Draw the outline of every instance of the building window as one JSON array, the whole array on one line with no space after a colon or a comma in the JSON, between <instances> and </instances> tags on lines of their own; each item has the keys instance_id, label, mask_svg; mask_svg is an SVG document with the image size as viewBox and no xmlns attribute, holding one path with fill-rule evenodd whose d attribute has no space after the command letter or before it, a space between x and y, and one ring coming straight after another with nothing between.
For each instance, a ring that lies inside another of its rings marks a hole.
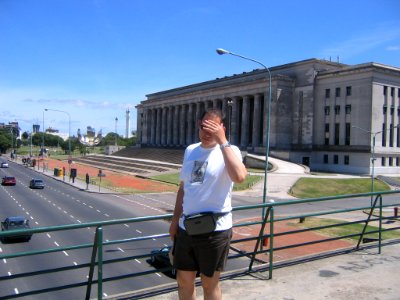
<instances>
[{"instance_id":1,"label":"building window","mask_svg":"<svg viewBox=\"0 0 400 300\"><path fill-rule=\"evenodd\" d=\"M393 147L394 141L394 128L393 124L390 124L389 133L389 147Z\"/></svg>"},{"instance_id":2,"label":"building window","mask_svg":"<svg viewBox=\"0 0 400 300\"><path fill-rule=\"evenodd\" d=\"M383 114L386 115L387 113L387 106L388 105L384 104L383 109Z\"/></svg>"},{"instance_id":3,"label":"building window","mask_svg":"<svg viewBox=\"0 0 400 300\"><path fill-rule=\"evenodd\" d=\"M330 89L326 89L325 92L325 98L330 98Z\"/></svg>"},{"instance_id":4,"label":"building window","mask_svg":"<svg viewBox=\"0 0 400 300\"><path fill-rule=\"evenodd\" d=\"M345 112L346 114L350 114L351 112L351 105L349 104L345 106Z\"/></svg>"},{"instance_id":5,"label":"building window","mask_svg":"<svg viewBox=\"0 0 400 300\"><path fill-rule=\"evenodd\" d=\"M349 165L349 157L350 156L346 155L344 157L344 163L345 165Z\"/></svg>"},{"instance_id":6,"label":"building window","mask_svg":"<svg viewBox=\"0 0 400 300\"><path fill-rule=\"evenodd\" d=\"M385 95L386 97L387 93L387 86L384 86L383 89L383 95Z\"/></svg>"},{"instance_id":7,"label":"building window","mask_svg":"<svg viewBox=\"0 0 400 300\"><path fill-rule=\"evenodd\" d=\"M335 91L335 95L336 97L340 97L341 88L340 90L340 88L336 88Z\"/></svg>"},{"instance_id":8,"label":"building window","mask_svg":"<svg viewBox=\"0 0 400 300\"><path fill-rule=\"evenodd\" d=\"M325 145L329 145L329 123L326 123L325 126Z\"/></svg>"},{"instance_id":9,"label":"building window","mask_svg":"<svg viewBox=\"0 0 400 300\"><path fill-rule=\"evenodd\" d=\"M389 166L393 166L393 157L389 157Z\"/></svg>"},{"instance_id":10,"label":"building window","mask_svg":"<svg viewBox=\"0 0 400 300\"><path fill-rule=\"evenodd\" d=\"M337 123L335 125L335 134L334 143L335 145L339 145L340 128L340 125L341 124Z\"/></svg>"},{"instance_id":11,"label":"building window","mask_svg":"<svg viewBox=\"0 0 400 300\"><path fill-rule=\"evenodd\" d=\"M391 89L391 97L394 97L395 92L395 88L393 86Z\"/></svg>"},{"instance_id":12,"label":"building window","mask_svg":"<svg viewBox=\"0 0 400 300\"><path fill-rule=\"evenodd\" d=\"M381 165L384 166L386 165L386 159L387 158L383 157L381 159Z\"/></svg>"},{"instance_id":13,"label":"building window","mask_svg":"<svg viewBox=\"0 0 400 300\"><path fill-rule=\"evenodd\" d=\"M396 157L396 166L400 166L400 158L398 157Z\"/></svg>"},{"instance_id":14,"label":"building window","mask_svg":"<svg viewBox=\"0 0 400 300\"><path fill-rule=\"evenodd\" d=\"M334 164L338 164L339 160L338 155L334 155Z\"/></svg>"},{"instance_id":15,"label":"building window","mask_svg":"<svg viewBox=\"0 0 400 300\"><path fill-rule=\"evenodd\" d=\"M329 106L325 106L324 111L325 111L325 115L327 116L330 115L330 107Z\"/></svg>"},{"instance_id":16,"label":"building window","mask_svg":"<svg viewBox=\"0 0 400 300\"><path fill-rule=\"evenodd\" d=\"M398 126L397 129L397 145L395 146L400 147L400 129Z\"/></svg>"},{"instance_id":17,"label":"building window","mask_svg":"<svg viewBox=\"0 0 400 300\"><path fill-rule=\"evenodd\" d=\"M386 125L384 122L382 125L382 146L385 147L386 145Z\"/></svg>"},{"instance_id":18,"label":"building window","mask_svg":"<svg viewBox=\"0 0 400 300\"><path fill-rule=\"evenodd\" d=\"M395 111L394 105L391 105L390 112L391 115L395 114L394 113L394 109Z\"/></svg>"},{"instance_id":19,"label":"building window","mask_svg":"<svg viewBox=\"0 0 400 300\"><path fill-rule=\"evenodd\" d=\"M351 130L350 132L351 128L350 123L346 123L345 126L346 126L345 129L345 145L350 145L350 134Z\"/></svg>"},{"instance_id":20,"label":"building window","mask_svg":"<svg viewBox=\"0 0 400 300\"><path fill-rule=\"evenodd\" d=\"M338 115L340 114L340 105L336 105L335 108L335 114Z\"/></svg>"},{"instance_id":21,"label":"building window","mask_svg":"<svg viewBox=\"0 0 400 300\"><path fill-rule=\"evenodd\" d=\"M351 96L352 92L352 87L351 86L347 86L346 89L346 96Z\"/></svg>"},{"instance_id":22,"label":"building window","mask_svg":"<svg viewBox=\"0 0 400 300\"><path fill-rule=\"evenodd\" d=\"M328 156L326 153L323 157L323 160L324 164L328 164L329 162Z\"/></svg>"}]
</instances>

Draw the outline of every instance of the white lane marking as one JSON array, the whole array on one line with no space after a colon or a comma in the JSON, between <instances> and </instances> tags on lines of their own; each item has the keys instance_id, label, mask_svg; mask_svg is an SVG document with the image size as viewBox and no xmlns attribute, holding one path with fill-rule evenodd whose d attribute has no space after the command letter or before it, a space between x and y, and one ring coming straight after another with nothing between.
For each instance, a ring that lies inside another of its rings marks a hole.
<instances>
[{"instance_id":1,"label":"white lane marking","mask_svg":"<svg viewBox=\"0 0 400 300\"><path fill-rule=\"evenodd\" d=\"M51 238L51 235L49 233L45 234L49 237L47 238Z\"/></svg>"},{"instance_id":2,"label":"white lane marking","mask_svg":"<svg viewBox=\"0 0 400 300\"><path fill-rule=\"evenodd\" d=\"M136 262L140 264L142 263L137 259L135 259Z\"/></svg>"},{"instance_id":3,"label":"white lane marking","mask_svg":"<svg viewBox=\"0 0 400 300\"><path fill-rule=\"evenodd\" d=\"M7 264L7 260L5 259L3 259L3 263L6 264Z\"/></svg>"},{"instance_id":4,"label":"white lane marking","mask_svg":"<svg viewBox=\"0 0 400 300\"><path fill-rule=\"evenodd\" d=\"M69 216L74 219L74 216L72 215Z\"/></svg>"},{"instance_id":5,"label":"white lane marking","mask_svg":"<svg viewBox=\"0 0 400 300\"><path fill-rule=\"evenodd\" d=\"M109 217L109 215L105 213L104 216Z\"/></svg>"},{"instance_id":6,"label":"white lane marking","mask_svg":"<svg viewBox=\"0 0 400 300\"><path fill-rule=\"evenodd\" d=\"M143 233L141 231L136 229L136 232L140 234Z\"/></svg>"},{"instance_id":7,"label":"white lane marking","mask_svg":"<svg viewBox=\"0 0 400 300\"><path fill-rule=\"evenodd\" d=\"M67 252L65 251L62 252L67 256L69 256Z\"/></svg>"},{"instance_id":8,"label":"white lane marking","mask_svg":"<svg viewBox=\"0 0 400 300\"><path fill-rule=\"evenodd\" d=\"M8 274L10 276L13 274L9 271Z\"/></svg>"},{"instance_id":9,"label":"white lane marking","mask_svg":"<svg viewBox=\"0 0 400 300\"><path fill-rule=\"evenodd\" d=\"M101 211L97 209L96 211L100 213L101 213Z\"/></svg>"},{"instance_id":10,"label":"white lane marking","mask_svg":"<svg viewBox=\"0 0 400 300\"><path fill-rule=\"evenodd\" d=\"M93 208L93 206L89 205L89 208Z\"/></svg>"},{"instance_id":11,"label":"white lane marking","mask_svg":"<svg viewBox=\"0 0 400 300\"><path fill-rule=\"evenodd\" d=\"M59 246L59 245L55 240L54 243L58 248Z\"/></svg>"},{"instance_id":12,"label":"white lane marking","mask_svg":"<svg viewBox=\"0 0 400 300\"><path fill-rule=\"evenodd\" d=\"M81 221L79 220L76 221L79 223L81 223Z\"/></svg>"},{"instance_id":13,"label":"white lane marking","mask_svg":"<svg viewBox=\"0 0 400 300\"><path fill-rule=\"evenodd\" d=\"M154 273L158 276L160 277L162 276L158 273Z\"/></svg>"},{"instance_id":14,"label":"white lane marking","mask_svg":"<svg viewBox=\"0 0 400 300\"><path fill-rule=\"evenodd\" d=\"M0 253L4 251L2 249L0 246Z\"/></svg>"},{"instance_id":15,"label":"white lane marking","mask_svg":"<svg viewBox=\"0 0 400 300\"><path fill-rule=\"evenodd\" d=\"M106 298L108 295L109 294L103 293L103 294Z\"/></svg>"},{"instance_id":16,"label":"white lane marking","mask_svg":"<svg viewBox=\"0 0 400 300\"><path fill-rule=\"evenodd\" d=\"M15 294L19 294L19 292L17 288L14 288L14 290Z\"/></svg>"},{"instance_id":17,"label":"white lane marking","mask_svg":"<svg viewBox=\"0 0 400 300\"><path fill-rule=\"evenodd\" d=\"M117 249L121 251L122 252L126 252L124 250L118 247Z\"/></svg>"},{"instance_id":18,"label":"white lane marking","mask_svg":"<svg viewBox=\"0 0 400 300\"><path fill-rule=\"evenodd\" d=\"M35 223L36 225L40 225L39 224L36 220Z\"/></svg>"},{"instance_id":19,"label":"white lane marking","mask_svg":"<svg viewBox=\"0 0 400 300\"><path fill-rule=\"evenodd\" d=\"M78 265L77 262L73 262L73 263L76 267Z\"/></svg>"},{"instance_id":20,"label":"white lane marking","mask_svg":"<svg viewBox=\"0 0 400 300\"><path fill-rule=\"evenodd\" d=\"M129 228L129 225L128 224L124 224L125 227Z\"/></svg>"}]
</instances>

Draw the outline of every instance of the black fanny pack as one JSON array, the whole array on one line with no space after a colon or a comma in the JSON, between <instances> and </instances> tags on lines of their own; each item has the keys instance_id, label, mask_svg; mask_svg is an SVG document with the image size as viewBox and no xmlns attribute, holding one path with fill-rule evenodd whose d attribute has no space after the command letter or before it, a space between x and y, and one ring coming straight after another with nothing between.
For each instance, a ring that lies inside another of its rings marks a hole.
<instances>
[{"instance_id":1,"label":"black fanny pack","mask_svg":"<svg viewBox=\"0 0 400 300\"><path fill-rule=\"evenodd\" d=\"M220 217L225 215L230 212L221 213L205 212L204 213L200 213L188 216L184 216L184 225L187 233L192 236L195 235L206 234L215 231L217 221Z\"/></svg>"}]
</instances>

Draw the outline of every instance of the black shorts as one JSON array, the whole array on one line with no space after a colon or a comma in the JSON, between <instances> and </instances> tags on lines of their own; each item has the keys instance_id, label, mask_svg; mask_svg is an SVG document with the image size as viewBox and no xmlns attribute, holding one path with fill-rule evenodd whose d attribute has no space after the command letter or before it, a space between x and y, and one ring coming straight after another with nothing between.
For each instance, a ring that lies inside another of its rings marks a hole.
<instances>
[{"instance_id":1,"label":"black shorts","mask_svg":"<svg viewBox=\"0 0 400 300\"><path fill-rule=\"evenodd\" d=\"M192 271L198 271L202 274L209 277L213 276L214 271L223 271L224 267L225 267L229 251L230 242L232 237L232 229L221 231L216 231L208 234L189 236L184 229L179 229L175 242L174 253L174 266L177 270Z\"/></svg>"}]
</instances>

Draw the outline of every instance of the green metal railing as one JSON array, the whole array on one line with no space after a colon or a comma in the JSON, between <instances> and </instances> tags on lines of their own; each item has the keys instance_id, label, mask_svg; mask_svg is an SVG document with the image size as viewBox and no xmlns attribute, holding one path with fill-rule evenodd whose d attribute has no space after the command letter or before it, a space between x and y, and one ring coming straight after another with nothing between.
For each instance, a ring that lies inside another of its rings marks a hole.
<instances>
[{"instance_id":1,"label":"green metal railing","mask_svg":"<svg viewBox=\"0 0 400 300\"><path fill-rule=\"evenodd\" d=\"M264 209L265 213L262 218L255 221L236 223L234 228L256 226L259 230L258 235L232 240L231 245L232 250L228 259L248 258L249 264L246 273L268 270L268 278L272 278L274 268L278 266L274 261L274 252L300 247L354 237L358 237L357 245L345 251L356 251L362 248L361 243L366 235L378 234L377 243L372 243L381 254L383 232L400 229L399 224L390 228L383 228L382 224L383 220L400 220L395 216L383 216L383 209L388 209L400 206L400 202L392 204L384 204L383 197L389 195L400 194L400 191L389 191L369 193L297 200L233 207L234 215L239 211L248 210ZM91 260L82 264L27 272L0 277L0 282L9 282L16 279L27 278L34 276L44 275L81 269L88 269L87 281L28 291L17 294L1 295L0 299L10 299L47 293L79 287L86 287L86 294L85 299L90 299L93 285L97 283L97 299L103 299L103 283L146 275L161 271L166 271L171 268L154 269L104 278L103 271L108 265L133 260L145 259L151 257L151 252L147 253L104 260L103 254L105 247L118 244L131 243L138 243L152 239L164 239L168 237L168 233L163 233L138 237L128 237L124 239L105 241L103 235L106 228L110 226L153 221L168 221L172 217L171 213L162 215L94 222L37 228L26 230L5 231L0 233L0 238L15 235L34 234L73 230L85 228L96 228L93 242L82 244L24 252L1 254L0 259L15 259L30 256L83 249L91 249ZM376 197L371 206L355 207L340 209L334 209L312 213L303 213L288 215L275 216L275 210L280 207L304 204L309 204L333 201L344 201L351 198L372 197ZM276 233L274 226L275 222L326 216L332 214L358 212L368 212L361 215L366 217L348 222L339 222L335 224L300 229ZM280 237L329 228L338 227L360 223L365 225L360 232L339 236L330 237L278 247L274 246L274 240ZM254 244L254 250L250 252L242 251L235 245L239 243L250 243ZM367 230L369 223L378 221L378 228L374 230ZM268 254L268 262L258 258L263 254ZM264 250L263 243L268 238L268 246ZM378 216L374 215L375 210L379 210ZM264 232L268 224L269 233ZM399 238L393 242L400 242ZM244 272L240 270L238 274ZM96 274L98 279L94 279ZM301 258L297 261L301 262Z\"/></svg>"}]
</instances>

